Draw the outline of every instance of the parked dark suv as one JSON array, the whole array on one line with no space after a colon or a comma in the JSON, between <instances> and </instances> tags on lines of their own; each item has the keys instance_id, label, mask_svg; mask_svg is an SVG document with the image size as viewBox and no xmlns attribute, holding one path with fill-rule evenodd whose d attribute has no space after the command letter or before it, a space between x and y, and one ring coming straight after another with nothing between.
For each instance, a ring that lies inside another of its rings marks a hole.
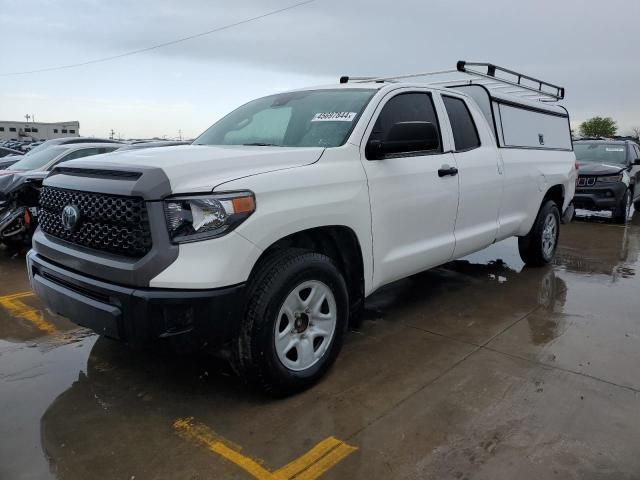
<instances>
[{"instance_id":1,"label":"parked dark suv","mask_svg":"<svg viewBox=\"0 0 640 480\"><path fill-rule=\"evenodd\" d=\"M640 188L635 188L640 182L640 147L637 143L627 140L590 139L574 141L574 148L575 153L579 166L579 172L574 200L575 208L590 210L612 210L614 221L625 224L628 218L631 204L635 202L636 209L640 211Z\"/></svg>"}]
</instances>

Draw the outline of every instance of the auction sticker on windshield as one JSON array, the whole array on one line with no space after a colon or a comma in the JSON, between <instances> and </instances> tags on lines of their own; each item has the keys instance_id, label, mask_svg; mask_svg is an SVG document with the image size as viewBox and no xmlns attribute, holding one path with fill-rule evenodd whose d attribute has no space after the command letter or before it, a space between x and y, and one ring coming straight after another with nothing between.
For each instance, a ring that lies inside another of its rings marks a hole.
<instances>
[{"instance_id":1,"label":"auction sticker on windshield","mask_svg":"<svg viewBox=\"0 0 640 480\"><path fill-rule=\"evenodd\" d=\"M311 122L330 121L345 121L349 122L353 121L357 114L356 112L320 112L315 114L311 121Z\"/></svg>"}]
</instances>

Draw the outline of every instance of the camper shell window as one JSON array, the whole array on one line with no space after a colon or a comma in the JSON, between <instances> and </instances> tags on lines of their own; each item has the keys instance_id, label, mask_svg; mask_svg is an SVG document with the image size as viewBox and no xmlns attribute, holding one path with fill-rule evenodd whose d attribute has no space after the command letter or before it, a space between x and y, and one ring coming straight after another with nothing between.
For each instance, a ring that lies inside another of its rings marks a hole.
<instances>
[{"instance_id":1,"label":"camper shell window","mask_svg":"<svg viewBox=\"0 0 640 480\"><path fill-rule=\"evenodd\" d=\"M573 149L569 122L569 116L563 108L543 105L539 107L533 106L533 102L519 102L494 96L484 87L480 85L459 85L448 87L453 89L461 91L474 99L488 122L493 128L493 134L498 146L502 148L511 148L570 151Z\"/></svg>"}]
</instances>

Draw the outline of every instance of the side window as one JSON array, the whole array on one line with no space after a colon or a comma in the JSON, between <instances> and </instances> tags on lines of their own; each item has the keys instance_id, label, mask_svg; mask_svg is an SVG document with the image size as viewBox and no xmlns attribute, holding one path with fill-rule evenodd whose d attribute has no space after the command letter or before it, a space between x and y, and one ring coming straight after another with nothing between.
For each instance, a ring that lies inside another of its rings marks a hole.
<instances>
[{"instance_id":1,"label":"side window","mask_svg":"<svg viewBox=\"0 0 640 480\"><path fill-rule=\"evenodd\" d=\"M59 160L55 162L55 163L51 168L61 163L71 160L81 158L88 156L95 155L99 152L97 148L87 148L85 149L77 150L70 153L66 155Z\"/></svg>"},{"instance_id":2,"label":"side window","mask_svg":"<svg viewBox=\"0 0 640 480\"><path fill-rule=\"evenodd\" d=\"M369 142L374 141L389 142L392 128L399 123L408 122L426 122L431 123L435 132L436 140L427 139L423 139L428 147L417 150L413 149L409 149L402 152L393 153L394 157L401 153L408 153L429 154L442 152L442 145L438 121L431 95L427 93L417 93L403 93L394 97L387 102L380 113L375 123L369 138Z\"/></svg>"},{"instance_id":3,"label":"side window","mask_svg":"<svg viewBox=\"0 0 640 480\"><path fill-rule=\"evenodd\" d=\"M462 151L474 149L480 146L480 142L476 126L465 102L461 99L443 95L443 99L445 106L451 125L453 133L455 146L456 151Z\"/></svg>"},{"instance_id":4,"label":"side window","mask_svg":"<svg viewBox=\"0 0 640 480\"><path fill-rule=\"evenodd\" d=\"M633 156L632 161L633 161L636 159L640 158L640 147L637 145L635 145L633 146L634 150L634 155L636 156Z\"/></svg>"}]
</instances>

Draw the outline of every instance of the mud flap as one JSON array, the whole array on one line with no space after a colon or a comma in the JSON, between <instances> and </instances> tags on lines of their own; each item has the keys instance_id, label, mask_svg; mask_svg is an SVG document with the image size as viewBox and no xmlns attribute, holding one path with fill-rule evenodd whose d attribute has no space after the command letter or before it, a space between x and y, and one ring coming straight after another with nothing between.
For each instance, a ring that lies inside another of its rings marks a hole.
<instances>
[{"instance_id":1,"label":"mud flap","mask_svg":"<svg viewBox=\"0 0 640 480\"><path fill-rule=\"evenodd\" d=\"M574 216L575 210L573 203L570 203L568 207L566 209L562 216L561 221L562 224L567 224L571 222Z\"/></svg>"}]
</instances>

